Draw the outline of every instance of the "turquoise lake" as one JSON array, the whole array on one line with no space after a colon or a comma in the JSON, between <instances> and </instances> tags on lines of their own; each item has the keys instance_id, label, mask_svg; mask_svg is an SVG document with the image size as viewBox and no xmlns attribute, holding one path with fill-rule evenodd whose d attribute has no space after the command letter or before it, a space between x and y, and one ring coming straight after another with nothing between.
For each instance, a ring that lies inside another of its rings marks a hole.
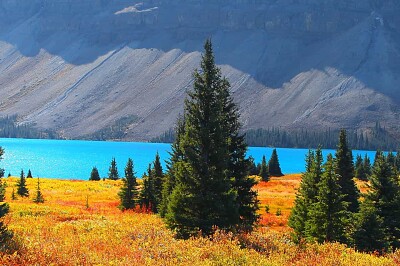
<instances>
[{"instance_id":1,"label":"turquoise lake","mask_svg":"<svg viewBox=\"0 0 400 266\"><path fill-rule=\"evenodd\" d=\"M29 168L32 173L33 177L42 177L64 179L73 179L88 180L93 165L97 167L101 177L106 177L112 157L116 158L118 168L120 176L124 176L124 168L128 158L132 158L134 162L134 168L137 177L141 177L146 170L148 166L154 159L156 153L158 150L165 170L165 160L169 159L170 144L125 142L84 141L72 140L43 140L21 139L8 139L0 138L0 146L4 148L5 153L0 163L0 168L4 168L6 177L9 173L14 176L19 176L22 168L26 174ZM277 148L278 155L283 174L296 173L304 172L304 158L309 149L295 149ZM263 155L267 156L267 161L272 154L272 148L250 147L247 154L254 157L257 163L261 161ZM363 157L367 153L372 160L375 154L375 151L353 151L353 157L360 153ZM324 157L329 153L334 153L334 150L323 150Z\"/></svg>"}]
</instances>

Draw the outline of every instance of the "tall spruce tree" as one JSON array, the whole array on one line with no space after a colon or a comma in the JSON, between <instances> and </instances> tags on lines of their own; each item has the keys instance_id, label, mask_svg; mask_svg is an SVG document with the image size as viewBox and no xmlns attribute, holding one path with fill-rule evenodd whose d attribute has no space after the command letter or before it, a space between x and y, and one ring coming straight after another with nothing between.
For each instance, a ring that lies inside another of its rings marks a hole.
<instances>
[{"instance_id":1,"label":"tall spruce tree","mask_svg":"<svg viewBox=\"0 0 400 266\"><path fill-rule=\"evenodd\" d=\"M359 191L354 180L354 166L352 152L347 143L346 131L342 129L340 132L338 148L337 148L335 156L336 160L336 175L338 173L339 183L341 190L344 195L344 201L349 202L348 209L350 212L354 213L358 212L359 204L358 197L359 199Z\"/></svg>"},{"instance_id":2,"label":"tall spruce tree","mask_svg":"<svg viewBox=\"0 0 400 266\"><path fill-rule=\"evenodd\" d=\"M117 167L117 164L115 158L112 158L112 160L110 164L108 175L108 179L113 180L117 180L119 179L119 175Z\"/></svg>"},{"instance_id":3,"label":"tall spruce tree","mask_svg":"<svg viewBox=\"0 0 400 266\"><path fill-rule=\"evenodd\" d=\"M152 173L151 171L153 181L152 192L154 196L154 204L152 207L154 213L157 213L160 208L160 205L162 201L162 193L164 177L162 166L160 161L160 157L158 151L157 153L153 164Z\"/></svg>"},{"instance_id":4,"label":"tall spruce tree","mask_svg":"<svg viewBox=\"0 0 400 266\"><path fill-rule=\"evenodd\" d=\"M230 86L226 79L226 86L221 86L219 95L223 108L225 127L224 131L227 132L227 138L229 154L228 173L228 177L233 178L232 187L237 192L236 203L238 210L239 220L235 230L247 232L252 231L261 216L256 213L259 207L259 202L257 198L257 192L253 188L257 183L255 179L249 177L250 160L246 158L247 146L245 140L245 136L240 133L241 129L241 125L239 121L239 111L230 94L229 90Z\"/></svg>"},{"instance_id":5,"label":"tall spruce tree","mask_svg":"<svg viewBox=\"0 0 400 266\"><path fill-rule=\"evenodd\" d=\"M376 157L370 178L370 188L364 198L356 227L354 239L357 248L364 251L385 251L400 248L400 188L393 171L393 169L383 154Z\"/></svg>"},{"instance_id":6,"label":"tall spruce tree","mask_svg":"<svg viewBox=\"0 0 400 266\"><path fill-rule=\"evenodd\" d=\"M268 168L265 155L263 155L260 168L259 176L260 176L262 181L268 182L270 179Z\"/></svg>"},{"instance_id":7,"label":"tall spruce tree","mask_svg":"<svg viewBox=\"0 0 400 266\"><path fill-rule=\"evenodd\" d=\"M309 219L309 210L312 205L317 202L318 188L318 184L320 181L322 174L322 166L323 160L322 151L320 147L314 152L310 149L306 158L306 170L303 174L299 189L296 195L295 203L290 215L288 223L290 227L294 229L294 240L297 242L306 237L306 224Z\"/></svg>"},{"instance_id":8,"label":"tall spruce tree","mask_svg":"<svg viewBox=\"0 0 400 266\"><path fill-rule=\"evenodd\" d=\"M269 175L272 176L278 177L283 176L280 166L278 157L276 149L273 149L271 157L268 163L268 167Z\"/></svg>"},{"instance_id":9,"label":"tall spruce tree","mask_svg":"<svg viewBox=\"0 0 400 266\"><path fill-rule=\"evenodd\" d=\"M37 181L37 187L36 194L33 200L34 203L44 203L44 201L45 201L42 193L40 187L40 181L38 176Z\"/></svg>"},{"instance_id":10,"label":"tall spruce tree","mask_svg":"<svg viewBox=\"0 0 400 266\"><path fill-rule=\"evenodd\" d=\"M125 176L123 179L123 186L122 186L118 195L120 199L120 203L119 207L121 210L134 209L136 205L137 196L138 196L136 179L134 171L133 161L130 157L127 162L127 164L125 168Z\"/></svg>"},{"instance_id":11,"label":"tall spruce tree","mask_svg":"<svg viewBox=\"0 0 400 266\"><path fill-rule=\"evenodd\" d=\"M318 185L318 191L315 202L309 206L308 217L305 227L305 234L308 239L315 240L320 243L325 242L330 242L335 241L344 243L347 239L345 232L348 219L347 205L348 203L344 201L344 196L341 191L336 173L334 159L330 153L327 158L327 161L324 166L324 172Z\"/></svg>"},{"instance_id":12,"label":"tall spruce tree","mask_svg":"<svg viewBox=\"0 0 400 266\"><path fill-rule=\"evenodd\" d=\"M239 126L235 106L229 96L229 84L227 80L221 77L220 69L216 67L212 50L211 40L207 40L205 44L205 52L202 58L201 67L201 72L196 70L194 74L194 86L185 102L184 128L182 136L176 136L179 140L179 159L173 163L173 176L175 184L171 194L168 199L168 204L165 216L168 226L176 231L178 236L185 238L200 232L204 235L212 234L214 226L224 229L232 229L238 226L243 227L241 223L249 217L242 218L239 213L249 211L251 205L257 205L256 199L252 194L251 188L246 188L239 192L238 185L250 185L247 178L248 162L241 157L245 148L242 138L236 130ZM243 202L243 197L253 202ZM238 151L238 157L230 156ZM245 169L239 169L244 165ZM252 213L248 217L256 215Z\"/></svg>"},{"instance_id":13,"label":"tall spruce tree","mask_svg":"<svg viewBox=\"0 0 400 266\"><path fill-rule=\"evenodd\" d=\"M29 195L29 191L26 185L26 180L23 169L22 171L21 169L20 179L17 182L17 194L21 196L22 197L28 197Z\"/></svg>"}]
</instances>

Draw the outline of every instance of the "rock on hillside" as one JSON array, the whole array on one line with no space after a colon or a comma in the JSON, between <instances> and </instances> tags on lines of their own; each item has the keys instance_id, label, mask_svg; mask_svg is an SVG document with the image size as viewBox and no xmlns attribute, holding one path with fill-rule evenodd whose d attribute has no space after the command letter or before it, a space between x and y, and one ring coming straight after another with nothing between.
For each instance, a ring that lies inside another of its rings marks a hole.
<instances>
[{"instance_id":1,"label":"rock on hillside","mask_svg":"<svg viewBox=\"0 0 400 266\"><path fill-rule=\"evenodd\" d=\"M20 123L36 123L37 127L57 130L68 138L78 138L108 127L124 117L134 117L127 126L125 139L146 140L159 135L173 126L178 114L182 112L185 91L191 88L193 68L198 67L204 39L212 36L217 62L231 83L235 99L239 104L245 129L279 126L286 128L335 128L342 127L363 129L374 125L378 121L393 132L398 132L400 119L400 32L400 2L395 0L217 0L151 0L147 1L111 0L5 0L0 2L0 115L18 114Z\"/></svg>"}]
</instances>

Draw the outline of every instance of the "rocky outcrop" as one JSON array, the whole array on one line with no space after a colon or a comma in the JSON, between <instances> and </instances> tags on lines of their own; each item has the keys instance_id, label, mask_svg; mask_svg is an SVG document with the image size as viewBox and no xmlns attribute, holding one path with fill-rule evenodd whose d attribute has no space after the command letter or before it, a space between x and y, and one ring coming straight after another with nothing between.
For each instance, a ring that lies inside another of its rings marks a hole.
<instances>
[{"instance_id":1,"label":"rocky outcrop","mask_svg":"<svg viewBox=\"0 0 400 266\"><path fill-rule=\"evenodd\" d=\"M211 36L213 40L217 61L230 81L234 95L241 108L243 124L247 128L264 128L279 126L288 128L307 127L323 128L332 127L366 128L379 121L393 132L398 132L400 101L397 91L400 77L400 17L400 2L393 0L338 0L153 0L145 1L113 0L5 0L0 2L0 115L19 114L21 123L35 122L37 127L55 129L72 138L87 135L112 125L122 117L134 116L140 118L128 126L126 139L147 140L162 133L172 127L177 116L181 112L186 90L191 87L193 69L198 67L204 39Z\"/></svg>"}]
</instances>

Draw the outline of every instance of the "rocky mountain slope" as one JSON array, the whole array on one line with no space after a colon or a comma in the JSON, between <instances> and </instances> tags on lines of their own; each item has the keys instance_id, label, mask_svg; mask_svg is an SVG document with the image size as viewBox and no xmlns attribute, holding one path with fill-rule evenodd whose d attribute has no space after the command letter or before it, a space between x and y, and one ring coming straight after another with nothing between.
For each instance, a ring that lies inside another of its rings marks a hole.
<instances>
[{"instance_id":1,"label":"rocky mountain slope","mask_svg":"<svg viewBox=\"0 0 400 266\"><path fill-rule=\"evenodd\" d=\"M376 121L394 133L399 130L400 112L400 2L396 0L212 0L153 0L145 1L109 0L0 0L0 116L19 114L19 123L35 123L38 128L57 130L68 138L77 138L97 132L127 117L125 140L148 140L173 127L177 115L182 112L185 91L191 88L193 69L198 67L205 38L212 36L217 62L231 83L234 96L240 107L243 123L246 129L265 128L276 126L293 129L301 127L319 129L344 127L363 129L374 125Z\"/></svg>"}]
</instances>

